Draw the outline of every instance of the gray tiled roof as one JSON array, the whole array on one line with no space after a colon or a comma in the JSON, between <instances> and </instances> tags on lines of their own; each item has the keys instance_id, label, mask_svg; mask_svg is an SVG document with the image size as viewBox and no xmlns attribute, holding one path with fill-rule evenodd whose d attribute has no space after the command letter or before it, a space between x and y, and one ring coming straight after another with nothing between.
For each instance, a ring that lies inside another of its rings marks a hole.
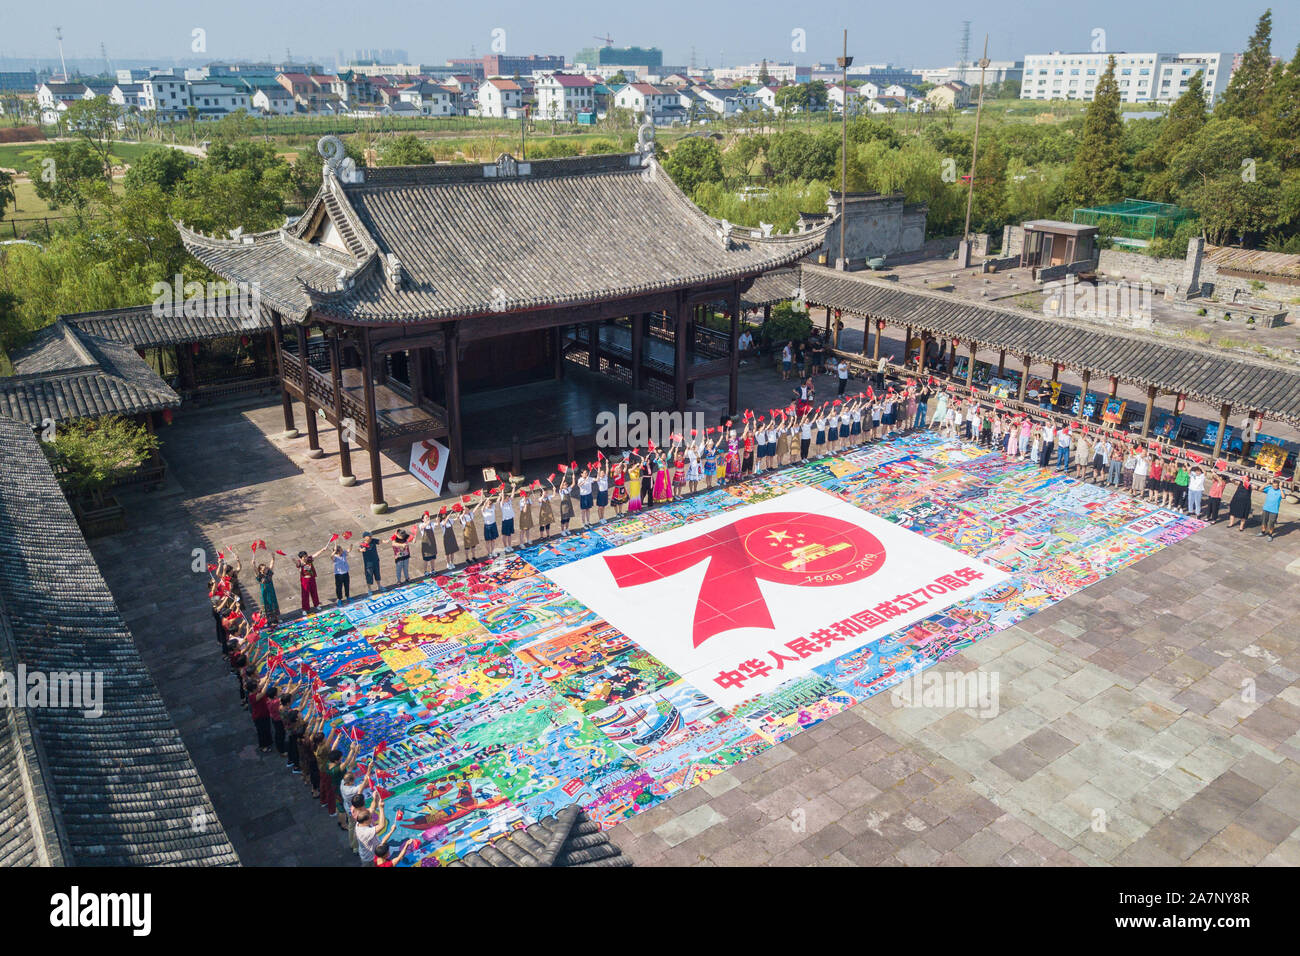
<instances>
[{"instance_id":1,"label":"gray tiled roof","mask_svg":"<svg viewBox=\"0 0 1300 956\"><path fill-rule=\"evenodd\" d=\"M76 865L234 864L238 862L199 776L87 546L40 447L26 424L0 417L0 447L5 448L5 466L0 471L0 539L6 542L5 559L0 564L0 615L7 640L0 642L4 668L12 672L19 661L30 671L103 674L102 716L88 719L80 709L32 708L18 715L30 722L25 768L17 768L14 747L23 741L0 722L0 799L5 804L0 819L0 862L41 862L35 838L55 832L63 862ZM15 820L14 802L25 792L30 798L27 826ZM53 808L54 826L33 825L42 808Z\"/></svg>"},{"instance_id":2,"label":"gray tiled roof","mask_svg":"<svg viewBox=\"0 0 1300 956\"><path fill-rule=\"evenodd\" d=\"M130 415L180 406L181 399L148 365L130 345L86 333L67 321L59 320L36 333L32 340L10 356L16 375L0 378L0 414L27 422L31 427L40 427L45 420L64 421L110 414Z\"/></svg>"},{"instance_id":3,"label":"gray tiled roof","mask_svg":"<svg viewBox=\"0 0 1300 956\"><path fill-rule=\"evenodd\" d=\"M1010 355L1030 355L1037 361L1057 363L1102 378L1115 375L1127 382L1156 387L1214 405L1227 403L1300 425L1300 370L1277 363L1233 356L1209 348L1174 343L1135 332L1115 330L1019 311L978 305L938 293L901 288L896 284L842 273L805 263L801 266L802 286L808 302L913 327L942 337L977 343L982 349L1005 349Z\"/></svg>"},{"instance_id":4,"label":"gray tiled roof","mask_svg":"<svg viewBox=\"0 0 1300 956\"><path fill-rule=\"evenodd\" d=\"M822 244L822 230L757 238L750 229L735 227L725 245L720 225L692 203L652 159L645 167L637 154L529 161L524 175L496 175L497 164L441 164L364 170L365 182L343 185L327 171L322 190L294 228L230 240L203 236L181 227L184 244L205 265L226 279L256 283L265 302L296 319L311 309L346 320L366 322L416 321L578 305L749 277L792 263ZM303 240L317 235L324 213L335 226L339 249ZM385 258L395 254L405 274L400 288L391 288L385 277ZM338 290L339 272L350 287Z\"/></svg>"},{"instance_id":5,"label":"gray tiled roof","mask_svg":"<svg viewBox=\"0 0 1300 956\"><path fill-rule=\"evenodd\" d=\"M799 290L801 278L799 268L773 271L759 277L742 297L742 306L751 309L790 300L796 297Z\"/></svg>"},{"instance_id":6,"label":"gray tiled roof","mask_svg":"<svg viewBox=\"0 0 1300 956\"><path fill-rule=\"evenodd\" d=\"M454 862L450 866L485 867L627 867L633 864L589 817L579 805L575 804L523 829L515 830L495 840L487 846Z\"/></svg>"},{"instance_id":7,"label":"gray tiled roof","mask_svg":"<svg viewBox=\"0 0 1300 956\"><path fill-rule=\"evenodd\" d=\"M269 331L273 326L265 310L257 310L256 314L246 317L219 316L215 304L205 304L202 315L155 315L152 304L110 310L62 315L61 319L83 332L140 349L191 343Z\"/></svg>"}]
</instances>

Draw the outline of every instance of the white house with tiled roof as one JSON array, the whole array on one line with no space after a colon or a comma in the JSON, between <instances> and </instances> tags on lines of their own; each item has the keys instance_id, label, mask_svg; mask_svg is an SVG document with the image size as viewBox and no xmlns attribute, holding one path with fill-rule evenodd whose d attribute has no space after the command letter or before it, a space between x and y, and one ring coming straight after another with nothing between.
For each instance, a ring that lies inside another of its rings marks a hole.
<instances>
[{"instance_id":1,"label":"white house with tiled roof","mask_svg":"<svg viewBox=\"0 0 1300 956\"><path fill-rule=\"evenodd\" d=\"M516 118L523 105L523 91L520 84L512 80L498 77L484 80L478 87L476 98L478 113L481 117Z\"/></svg>"},{"instance_id":2,"label":"white house with tiled roof","mask_svg":"<svg viewBox=\"0 0 1300 956\"><path fill-rule=\"evenodd\" d=\"M575 120L578 113L594 111L595 107L595 82L588 77L574 74L554 73L538 77L535 86L537 101L537 119Z\"/></svg>"}]
</instances>

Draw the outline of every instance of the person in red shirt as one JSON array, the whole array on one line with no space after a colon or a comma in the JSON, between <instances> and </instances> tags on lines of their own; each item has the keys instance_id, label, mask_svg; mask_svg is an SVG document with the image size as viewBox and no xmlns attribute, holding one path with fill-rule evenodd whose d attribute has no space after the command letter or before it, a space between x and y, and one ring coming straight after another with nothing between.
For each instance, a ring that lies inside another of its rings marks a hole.
<instances>
[{"instance_id":1,"label":"person in red shirt","mask_svg":"<svg viewBox=\"0 0 1300 956\"><path fill-rule=\"evenodd\" d=\"M268 754L272 748L272 719L270 707L270 699L267 695L269 674L260 681L248 680L246 684L250 713L257 732L259 751Z\"/></svg>"},{"instance_id":2,"label":"person in red shirt","mask_svg":"<svg viewBox=\"0 0 1300 956\"><path fill-rule=\"evenodd\" d=\"M390 859L389 844L381 843L375 848L374 865L381 868L388 867L395 867L405 856L410 849L418 842L412 838L403 843L399 852L396 856Z\"/></svg>"}]
</instances>

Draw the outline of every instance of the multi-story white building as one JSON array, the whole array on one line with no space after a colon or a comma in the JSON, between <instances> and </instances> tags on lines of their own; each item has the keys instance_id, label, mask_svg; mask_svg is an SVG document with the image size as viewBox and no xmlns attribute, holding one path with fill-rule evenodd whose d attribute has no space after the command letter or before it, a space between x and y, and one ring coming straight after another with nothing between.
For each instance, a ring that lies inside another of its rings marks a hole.
<instances>
[{"instance_id":1,"label":"multi-story white building","mask_svg":"<svg viewBox=\"0 0 1300 956\"><path fill-rule=\"evenodd\" d=\"M114 85L109 95L110 101L122 107L128 112L142 109L144 104L143 83L138 82L132 83L120 82Z\"/></svg>"},{"instance_id":2,"label":"multi-story white building","mask_svg":"<svg viewBox=\"0 0 1300 956\"><path fill-rule=\"evenodd\" d=\"M659 86L643 83L632 83L620 87L614 94L613 105L617 108L630 110L637 118L649 114L653 123L660 124L684 120L686 113L678 88L668 86Z\"/></svg>"},{"instance_id":3,"label":"multi-story white building","mask_svg":"<svg viewBox=\"0 0 1300 956\"><path fill-rule=\"evenodd\" d=\"M537 119L575 121L578 113L595 111L595 82L587 76L558 73L547 73L536 79Z\"/></svg>"},{"instance_id":4,"label":"multi-story white building","mask_svg":"<svg viewBox=\"0 0 1300 956\"><path fill-rule=\"evenodd\" d=\"M143 92L142 109L155 112L159 119L164 120L178 119L187 115L188 108L191 104L188 82L183 77L170 72L155 72L142 82Z\"/></svg>"},{"instance_id":5,"label":"multi-story white building","mask_svg":"<svg viewBox=\"0 0 1300 956\"><path fill-rule=\"evenodd\" d=\"M707 86L698 86L693 89L700 105L724 117L729 117L738 113L763 109L762 101L754 94L741 89L732 89Z\"/></svg>"},{"instance_id":6,"label":"multi-story white building","mask_svg":"<svg viewBox=\"0 0 1300 956\"><path fill-rule=\"evenodd\" d=\"M850 114L860 113L863 107L861 101L864 94L853 86L845 87L837 83L827 87L827 97L833 113L844 112L846 100ZM867 98L875 98L876 93L872 92Z\"/></svg>"},{"instance_id":7,"label":"multi-story white building","mask_svg":"<svg viewBox=\"0 0 1300 956\"><path fill-rule=\"evenodd\" d=\"M200 119L210 119L215 120L240 110L250 111L250 93L247 87L212 81L192 82L189 86L190 103L198 109Z\"/></svg>"},{"instance_id":8,"label":"multi-story white building","mask_svg":"<svg viewBox=\"0 0 1300 956\"><path fill-rule=\"evenodd\" d=\"M85 99L93 99L96 94L83 82L47 82L40 85L37 90L37 102L40 109L42 122L46 124L53 124L58 122L59 115L65 111L71 103Z\"/></svg>"},{"instance_id":9,"label":"multi-story white building","mask_svg":"<svg viewBox=\"0 0 1300 956\"><path fill-rule=\"evenodd\" d=\"M1056 53L1026 56L1020 97L1024 99L1051 100L1093 100L1096 84L1106 70L1109 57L1113 55L1116 61L1115 76L1122 102L1173 102L1186 88L1186 83L1199 69L1202 73L1207 102L1212 105L1226 87L1230 71L1231 55L1223 52L1166 54L1156 53Z\"/></svg>"},{"instance_id":10,"label":"multi-story white building","mask_svg":"<svg viewBox=\"0 0 1300 956\"><path fill-rule=\"evenodd\" d=\"M287 90L277 85L260 88L251 97L252 107L264 115L293 115L296 111L297 105L293 97Z\"/></svg>"},{"instance_id":11,"label":"multi-story white building","mask_svg":"<svg viewBox=\"0 0 1300 956\"><path fill-rule=\"evenodd\" d=\"M767 79L775 83L794 83L808 82L812 73L812 67L786 63L760 62L737 67L713 69L713 79L714 83L727 83L758 82L765 68L767 75Z\"/></svg>"},{"instance_id":12,"label":"multi-story white building","mask_svg":"<svg viewBox=\"0 0 1300 956\"><path fill-rule=\"evenodd\" d=\"M523 92L519 84L512 80L501 78L488 78L479 85L476 97L479 115L483 117L508 118L517 118L523 105Z\"/></svg>"},{"instance_id":13,"label":"multi-story white building","mask_svg":"<svg viewBox=\"0 0 1300 956\"><path fill-rule=\"evenodd\" d=\"M460 114L459 104L460 96L458 87L440 86L430 82L419 82L401 90L399 94L400 101L408 103L415 107L422 116L451 116Z\"/></svg>"}]
</instances>

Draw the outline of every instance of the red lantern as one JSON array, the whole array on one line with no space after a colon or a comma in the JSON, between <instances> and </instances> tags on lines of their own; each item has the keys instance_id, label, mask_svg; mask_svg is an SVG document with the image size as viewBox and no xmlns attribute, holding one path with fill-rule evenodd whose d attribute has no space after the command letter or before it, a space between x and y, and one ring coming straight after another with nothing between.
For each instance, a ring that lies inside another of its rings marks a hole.
<instances>
[{"instance_id":1,"label":"red lantern","mask_svg":"<svg viewBox=\"0 0 1300 956\"><path fill-rule=\"evenodd\" d=\"M199 350L200 346L197 342L192 344L191 348L192 350L192 354L196 355L199 354Z\"/></svg>"},{"instance_id":2,"label":"red lantern","mask_svg":"<svg viewBox=\"0 0 1300 956\"><path fill-rule=\"evenodd\" d=\"M168 425L172 424L173 418L173 409L163 409L162 416L164 423Z\"/></svg>"},{"instance_id":3,"label":"red lantern","mask_svg":"<svg viewBox=\"0 0 1300 956\"><path fill-rule=\"evenodd\" d=\"M960 340L956 338L952 339L952 347L955 349L960 346Z\"/></svg>"},{"instance_id":4,"label":"red lantern","mask_svg":"<svg viewBox=\"0 0 1300 956\"><path fill-rule=\"evenodd\" d=\"M876 326L878 330L882 330L885 326L885 321L882 319L878 319L876 322Z\"/></svg>"},{"instance_id":5,"label":"red lantern","mask_svg":"<svg viewBox=\"0 0 1300 956\"><path fill-rule=\"evenodd\" d=\"M246 335L242 335L240 338L240 344L246 348L250 343L250 338Z\"/></svg>"}]
</instances>

